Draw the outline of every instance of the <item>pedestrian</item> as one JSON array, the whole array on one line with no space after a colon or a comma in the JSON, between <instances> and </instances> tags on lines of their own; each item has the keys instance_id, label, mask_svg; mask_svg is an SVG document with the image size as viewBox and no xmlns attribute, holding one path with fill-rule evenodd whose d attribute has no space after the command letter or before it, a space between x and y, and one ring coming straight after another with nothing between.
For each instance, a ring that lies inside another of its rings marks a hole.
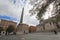
<instances>
[{"instance_id":1,"label":"pedestrian","mask_svg":"<svg viewBox=\"0 0 60 40\"><path fill-rule=\"evenodd\" d=\"M0 34L1 36L1 32L0 30Z\"/></svg>"},{"instance_id":2,"label":"pedestrian","mask_svg":"<svg viewBox=\"0 0 60 40\"><path fill-rule=\"evenodd\" d=\"M25 34L25 31L24 32Z\"/></svg>"},{"instance_id":3,"label":"pedestrian","mask_svg":"<svg viewBox=\"0 0 60 40\"><path fill-rule=\"evenodd\" d=\"M54 33L57 34L57 32L58 31L54 30Z\"/></svg>"}]
</instances>

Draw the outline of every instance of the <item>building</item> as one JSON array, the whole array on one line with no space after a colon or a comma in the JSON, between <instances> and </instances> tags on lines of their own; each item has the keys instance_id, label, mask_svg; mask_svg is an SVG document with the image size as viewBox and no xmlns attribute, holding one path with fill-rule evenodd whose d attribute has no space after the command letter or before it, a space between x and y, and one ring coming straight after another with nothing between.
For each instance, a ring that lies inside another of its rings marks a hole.
<instances>
[{"instance_id":1,"label":"building","mask_svg":"<svg viewBox=\"0 0 60 40\"><path fill-rule=\"evenodd\" d=\"M41 24L39 25L37 25L36 28L36 32L40 32L44 30L43 27L43 25Z\"/></svg>"},{"instance_id":2,"label":"building","mask_svg":"<svg viewBox=\"0 0 60 40\"><path fill-rule=\"evenodd\" d=\"M5 31L11 24L15 29L17 24L16 22L6 20L0 19L0 27L4 27L3 28Z\"/></svg>"},{"instance_id":3,"label":"building","mask_svg":"<svg viewBox=\"0 0 60 40\"><path fill-rule=\"evenodd\" d=\"M29 26L26 24L20 24L17 28L19 32L25 33L29 33Z\"/></svg>"},{"instance_id":4,"label":"building","mask_svg":"<svg viewBox=\"0 0 60 40\"><path fill-rule=\"evenodd\" d=\"M56 29L56 27L57 29L56 24L51 21L52 22L47 21L44 25L45 25L45 31L51 31Z\"/></svg>"},{"instance_id":5,"label":"building","mask_svg":"<svg viewBox=\"0 0 60 40\"><path fill-rule=\"evenodd\" d=\"M5 35L6 33L7 28L11 26L14 28L13 33L16 33L16 29L17 25L16 27L17 23L15 22L6 20L0 19L0 35Z\"/></svg>"},{"instance_id":6,"label":"building","mask_svg":"<svg viewBox=\"0 0 60 40\"><path fill-rule=\"evenodd\" d=\"M37 31L52 31L56 29L57 29L56 23L49 19L44 21L40 24L38 25L37 26Z\"/></svg>"},{"instance_id":7,"label":"building","mask_svg":"<svg viewBox=\"0 0 60 40\"><path fill-rule=\"evenodd\" d=\"M29 33L37 32L36 31L36 27L34 26L30 26L29 29Z\"/></svg>"}]
</instances>

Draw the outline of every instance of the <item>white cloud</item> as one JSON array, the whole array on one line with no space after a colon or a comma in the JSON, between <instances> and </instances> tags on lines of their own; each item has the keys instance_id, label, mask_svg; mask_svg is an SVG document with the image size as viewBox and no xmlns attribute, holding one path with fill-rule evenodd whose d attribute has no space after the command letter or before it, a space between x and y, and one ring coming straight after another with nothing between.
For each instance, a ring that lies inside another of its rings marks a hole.
<instances>
[{"instance_id":1,"label":"white cloud","mask_svg":"<svg viewBox=\"0 0 60 40\"><path fill-rule=\"evenodd\" d=\"M16 7L16 5L12 4L10 1L6 0L0 0L0 15L4 15L11 16L15 18L19 19L21 11L21 8ZM18 14L19 14L19 15L18 16Z\"/></svg>"},{"instance_id":2,"label":"white cloud","mask_svg":"<svg viewBox=\"0 0 60 40\"><path fill-rule=\"evenodd\" d=\"M20 19L21 12L22 10L22 6L20 2L18 1L20 0L16 0L16 4L14 5L11 1L13 0L0 0L0 15L5 15L13 17L18 19L19 21ZM38 22L35 17L36 16L31 17L29 13L29 9L33 8L32 7L32 6L28 4L29 1L26 2L28 3L23 7L25 7L24 11L25 9L24 14L24 18L23 22L30 25L34 25L38 24Z\"/></svg>"}]
</instances>

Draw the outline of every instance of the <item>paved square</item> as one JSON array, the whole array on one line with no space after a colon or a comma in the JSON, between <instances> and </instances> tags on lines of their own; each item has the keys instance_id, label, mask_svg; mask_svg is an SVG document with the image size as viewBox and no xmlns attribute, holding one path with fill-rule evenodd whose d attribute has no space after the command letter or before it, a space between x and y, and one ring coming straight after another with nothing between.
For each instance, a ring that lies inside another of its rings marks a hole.
<instances>
[{"instance_id":1,"label":"paved square","mask_svg":"<svg viewBox=\"0 0 60 40\"><path fill-rule=\"evenodd\" d=\"M59 32L56 36L54 33L31 33L33 34L28 34L24 36L25 40L60 40L60 34Z\"/></svg>"},{"instance_id":2,"label":"paved square","mask_svg":"<svg viewBox=\"0 0 60 40\"><path fill-rule=\"evenodd\" d=\"M4 36L0 36L0 40L60 40L60 34L59 32L56 36L54 33L48 33L44 32L46 33L32 33L20 35L10 35Z\"/></svg>"}]
</instances>

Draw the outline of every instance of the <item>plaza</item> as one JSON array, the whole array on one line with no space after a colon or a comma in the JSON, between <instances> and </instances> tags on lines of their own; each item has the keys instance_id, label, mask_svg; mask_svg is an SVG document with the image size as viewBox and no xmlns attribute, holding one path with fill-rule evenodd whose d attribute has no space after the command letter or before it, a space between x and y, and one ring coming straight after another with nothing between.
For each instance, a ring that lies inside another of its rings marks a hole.
<instances>
[{"instance_id":1,"label":"plaza","mask_svg":"<svg viewBox=\"0 0 60 40\"><path fill-rule=\"evenodd\" d=\"M0 40L60 40L60 34L59 32L56 36L53 32L41 32L37 33L32 33L26 34L16 35L12 35L0 36Z\"/></svg>"}]
</instances>

